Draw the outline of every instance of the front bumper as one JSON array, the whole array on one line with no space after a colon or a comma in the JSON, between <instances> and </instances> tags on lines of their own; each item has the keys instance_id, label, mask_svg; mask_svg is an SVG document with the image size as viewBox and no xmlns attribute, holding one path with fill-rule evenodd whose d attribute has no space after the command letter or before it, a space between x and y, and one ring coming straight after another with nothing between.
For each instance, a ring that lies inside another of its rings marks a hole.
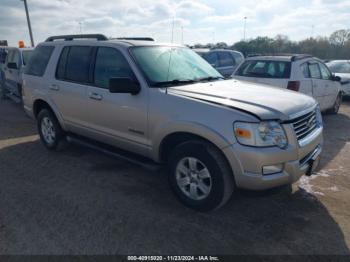
<instances>
[{"instance_id":1,"label":"front bumper","mask_svg":"<svg viewBox=\"0 0 350 262\"><path fill-rule=\"evenodd\" d=\"M275 147L267 148L260 148L243 146L239 144L235 144L228 147L223 150L230 164L233 171L237 187L242 188L256 190L263 190L293 183L299 180L302 175L312 171L310 169L312 165L313 170L317 167L323 147L323 142L322 127L312 136L312 140L300 146L296 140L294 145L289 145L287 149L283 150ZM283 171L276 173L267 175L263 175L262 170L264 166L277 165L282 163Z\"/></svg>"}]
</instances>

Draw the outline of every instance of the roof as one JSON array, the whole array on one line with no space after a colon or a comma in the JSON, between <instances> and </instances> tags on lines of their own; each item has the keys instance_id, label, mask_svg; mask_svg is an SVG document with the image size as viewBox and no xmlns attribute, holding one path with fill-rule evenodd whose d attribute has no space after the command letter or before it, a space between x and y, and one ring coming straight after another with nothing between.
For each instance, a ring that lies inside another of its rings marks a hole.
<instances>
[{"instance_id":1,"label":"roof","mask_svg":"<svg viewBox=\"0 0 350 262\"><path fill-rule=\"evenodd\" d=\"M292 62L309 58L315 58L310 55L304 54L288 54L284 55L261 55L251 56L245 59L248 60L262 60L281 61Z\"/></svg>"},{"instance_id":2,"label":"roof","mask_svg":"<svg viewBox=\"0 0 350 262\"><path fill-rule=\"evenodd\" d=\"M97 45L95 43L114 43L125 46L157 46L162 45L183 47L182 45L166 43L159 43L152 40L154 39L147 37L132 37L120 38L110 39L105 36L101 34L80 34L76 35L70 35L52 36L46 39L45 45L64 45L68 43L85 44Z\"/></svg>"}]
</instances>

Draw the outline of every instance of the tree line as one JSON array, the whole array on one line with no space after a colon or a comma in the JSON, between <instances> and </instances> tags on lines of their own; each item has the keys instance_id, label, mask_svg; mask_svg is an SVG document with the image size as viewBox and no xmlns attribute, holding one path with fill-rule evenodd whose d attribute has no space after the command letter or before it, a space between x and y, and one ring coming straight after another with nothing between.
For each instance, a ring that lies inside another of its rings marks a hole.
<instances>
[{"instance_id":1,"label":"tree line","mask_svg":"<svg viewBox=\"0 0 350 262\"><path fill-rule=\"evenodd\" d=\"M240 51L246 56L257 54L262 55L291 54L309 54L322 59L350 59L350 29L342 29L334 32L328 37L312 37L299 41L291 41L286 35L278 35L273 38L260 36L249 40L244 41L242 40L230 46L223 42L220 42L215 44L209 43L205 45L197 44L192 47L197 48L224 49L230 49Z\"/></svg>"}]
</instances>

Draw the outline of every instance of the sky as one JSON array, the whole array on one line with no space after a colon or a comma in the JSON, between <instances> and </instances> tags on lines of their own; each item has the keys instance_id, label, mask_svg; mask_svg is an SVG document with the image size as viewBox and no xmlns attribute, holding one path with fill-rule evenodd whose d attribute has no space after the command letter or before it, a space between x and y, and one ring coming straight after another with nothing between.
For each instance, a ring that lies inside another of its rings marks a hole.
<instances>
[{"instance_id":1,"label":"sky","mask_svg":"<svg viewBox=\"0 0 350 262\"><path fill-rule=\"evenodd\" d=\"M86 33L102 33L109 37L150 36L161 42L172 42L188 44L218 42L225 42L229 44L242 40L244 35L244 17L246 17L246 39L253 38L257 36L266 36L273 37L279 34L287 35L291 40L299 40L313 36L329 36L334 30L350 28L350 0L263 0L257 1L247 0L130 0L27 0L28 3L35 43L43 41L48 37L52 35ZM28 46L30 42L23 1L19 0L0 0L0 40L8 40L10 45L17 45L19 40L24 40Z\"/></svg>"}]
</instances>

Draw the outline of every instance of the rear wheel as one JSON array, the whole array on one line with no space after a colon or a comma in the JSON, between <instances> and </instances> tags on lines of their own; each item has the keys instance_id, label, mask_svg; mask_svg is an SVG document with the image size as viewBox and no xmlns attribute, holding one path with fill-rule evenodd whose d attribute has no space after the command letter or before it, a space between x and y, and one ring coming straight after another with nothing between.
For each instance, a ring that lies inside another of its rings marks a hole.
<instances>
[{"instance_id":1,"label":"rear wheel","mask_svg":"<svg viewBox=\"0 0 350 262\"><path fill-rule=\"evenodd\" d=\"M63 139L64 137L64 132L61 127L57 119L53 113L49 110L48 109L45 109L41 110L37 118L37 126L40 137L41 140L45 147L49 149L50 150L56 150Z\"/></svg>"},{"instance_id":2,"label":"rear wheel","mask_svg":"<svg viewBox=\"0 0 350 262\"><path fill-rule=\"evenodd\" d=\"M234 184L232 172L226 160L219 149L208 143L201 141L189 141L179 145L174 149L169 158L169 181L172 188L179 200L185 205L191 208L201 211L208 211L216 209L225 204L229 199L234 189Z\"/></svg>"}]
</instances>

